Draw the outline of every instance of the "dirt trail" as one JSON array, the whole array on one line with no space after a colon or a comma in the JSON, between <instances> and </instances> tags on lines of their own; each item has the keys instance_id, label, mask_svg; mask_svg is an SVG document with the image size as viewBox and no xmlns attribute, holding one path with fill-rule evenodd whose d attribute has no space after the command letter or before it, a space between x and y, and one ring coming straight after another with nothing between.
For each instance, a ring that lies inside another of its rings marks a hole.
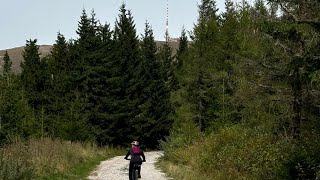
<instances>
[{"instance_id":1,"label":"dirt trail","mask_svg":"<svg viewBox=\"0 0 320 180\"><path fill-rule=\"evenodd\" d=\"M108 160L104 161L98 166L94 172L92 172L88 179L93 180L128 180L128 169L129 161L125 160L124 155L122 156L118 156ZM164 173L163 173L155 167L155 163L160 156L162 156L162 152L158 151L155 151L151 152L145 152L146 160L146 162L142 164L141 176L141 180L168 180L168 177L167 179Z\"/></svg>"}]
</instances>

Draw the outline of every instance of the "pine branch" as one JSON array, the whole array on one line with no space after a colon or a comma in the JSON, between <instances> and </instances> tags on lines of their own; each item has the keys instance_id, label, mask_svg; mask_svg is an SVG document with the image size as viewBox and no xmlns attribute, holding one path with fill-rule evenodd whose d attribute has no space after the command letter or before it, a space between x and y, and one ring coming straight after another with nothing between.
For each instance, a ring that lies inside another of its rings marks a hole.
<instances>
[{"instance_id":1,"label":"pine branch","mask_svg":"<svg viewBox=\"0 0 320 180\"><path fill-rule=\"evenodd\" d=\"M278 3L283 11L293 18L294 21L299 24L308 24L315 28L319 28L320 26L320 20L318 19L311 19L313 20L305 19L301 19L296 16L296 15L291 12L290 11L284 4L285 3L283 3L278 0L272 1L274 0L270 0L270 2L273 2Z\"/></svg>"},{"instance_id":2,"label":"pine branch","mask_svg":"<svg viewBox=\"0 0 320 180\"><path fill-rule=\"evenodd\" d=\"M275 41L275 45L278 45L284 49L284 51L290 53L292 55L294 55L295 54L293 50L280 42L279 39L276 39L272 36L266 33L263 33L264 36L271 40Z\"/></svg>"},{"instance_id":3,"label":"pine branch","mask_svg":"<svg viewBox=\"0 0 320 180\"><path fill-rule=\"evenodd\" d=\"M271 90L275 91L279 93L291 92L291 90L287 88L282 88L271 86L266 85L262 84L259 84L251 82L247 82L247 83L256 87L258 87Z\"/></svg>"},{"instance_id":4,"label":"pine branch","mask_svg":"<svg viewBox=\"0 0 320 180\"><path fill-rule=\"evenodd\" d=\"M288 8L282 3L279 2L279 4L283 11L290 15L297 23L299 21L298 17L294 15L294 14L290 12Z\"/></svg>"}]
</instances>

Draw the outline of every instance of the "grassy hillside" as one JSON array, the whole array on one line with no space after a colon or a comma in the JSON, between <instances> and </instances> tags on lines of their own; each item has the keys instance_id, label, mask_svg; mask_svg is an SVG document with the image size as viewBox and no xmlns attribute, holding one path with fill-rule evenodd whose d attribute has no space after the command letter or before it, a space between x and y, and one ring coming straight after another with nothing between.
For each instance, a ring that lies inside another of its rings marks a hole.
<instances>
[{"instance_id":1,"label":"grassy hillside","mask_svg":"<svg viewBox=\"0 0 320 180\"><path fill-rule=\"evenodd\" d=\"M9 56L12 62L12 71L15 73L20 73L21 71L20 64L23 60L23 55L22 55L24 48L24 46L20 47L19 47L8 49L0 50L0 67L1 67L0 71L2 72L3 61L3 57L6 51L8 51ZM40 45L39 48L40 56L42 57L47 55L50 53L52 45Z\"/></svg>"}]
</instances>

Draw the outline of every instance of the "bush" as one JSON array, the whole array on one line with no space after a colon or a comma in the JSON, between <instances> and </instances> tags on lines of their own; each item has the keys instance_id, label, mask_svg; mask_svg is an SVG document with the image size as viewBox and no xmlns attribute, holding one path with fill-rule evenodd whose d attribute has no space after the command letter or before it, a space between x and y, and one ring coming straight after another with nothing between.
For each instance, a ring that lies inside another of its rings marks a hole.
<instances>
[{"instance_id":1,"label":"bush","mask_svg":"<svg viewBox=\"0 0 320 180\"><path fill-rule=\"evenodd\" d=\"M295 140L292 145L292 147L290 151L290 157L286 163L285 164L285 165L287 169L287 174L283 174L283 177L287 179L319 179L320 177L320 155L319 157L320 141L319 136L315 134L312 133L314 132L309 132L310 134L308 135L304 134L301 139Z\"/></svg>"},{"instance_id":2,"label":"bush","mask_svg":"<svg viewBox=\"0 0 320 180\"><path fill-rule=\"evenodd\" d=\"M29 157L28 149L26 145L20 141L13 144L7 145L6 145L0 149L0 178L3 179L33 179L35 176L35 169L31 162L32 161L28 161Z\"/></svg>"},{"instance_id":3,"label":"bush","mask_svg":"<svg viewBox=\"0 0 320 180\"><path fill-rule=\"evenodd\" d=\"M262 133L257 129L250 129L246 128L242 125L234 125L234 126L221 129L219 132L211 134L199 141L187 147L181 147L176 149L172 149L170 153L166 152L164 161L170 161L186 170L191 169L191 171L179 174L187 174L186 176L193 176L198 178L196 179L239 179L240 176L243 179L279 179L280 174L286 174L287 170L284 163L288 160L290 154L288 150L290 147L291 140L287 138L278 139L272 135L266 133Z\"/></svg>"}]
</instances>

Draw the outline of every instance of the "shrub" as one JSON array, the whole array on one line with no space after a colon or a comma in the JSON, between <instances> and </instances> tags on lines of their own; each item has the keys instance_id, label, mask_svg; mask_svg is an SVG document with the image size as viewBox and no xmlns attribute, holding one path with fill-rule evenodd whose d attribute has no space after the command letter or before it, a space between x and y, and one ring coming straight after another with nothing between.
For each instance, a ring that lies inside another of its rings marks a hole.
<instances>
[{"instance_id":1,"label":"shrub","mask_svg":"<svg viewBox=\"0 0 320 180\"><path fill-rule=\"evenodd\" d=\"M186 171L191 168L191 172L179 173L182 174L189 174L185 176L196 176L200 179L278 179L281 174L285 174L287 170L284 163L288 160L291 140L287 138L277 138L270 134L264 133L257 129L252 129L246 128L242 125L236 125L224 128L215 133L213 133L191 145L186 147L181 147L174 150L170 153L164 153L167 157L163 160L172 162Z\"/></svg>"}]
</instances>

